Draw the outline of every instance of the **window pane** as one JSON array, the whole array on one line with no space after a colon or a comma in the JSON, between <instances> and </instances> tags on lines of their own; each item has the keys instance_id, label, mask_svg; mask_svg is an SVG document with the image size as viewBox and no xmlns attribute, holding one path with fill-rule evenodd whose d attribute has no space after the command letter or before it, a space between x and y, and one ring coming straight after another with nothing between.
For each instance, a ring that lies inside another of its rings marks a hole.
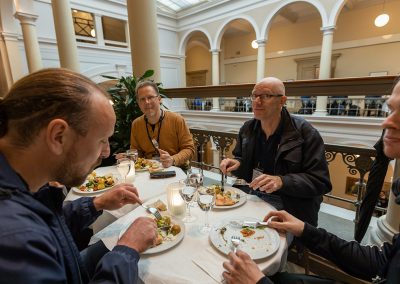
<instances>
[{"instance_id":1,"label":"window pane","mask_svg":"<svg viewBox=\"0 0 400 284\"><path fill-rule=\"evenodd\" d=\"M125 21L105 16L102 16L102 22L104 38L106 40L122 42L126 42L125 25Z\"/></svg>"}]
</instances>

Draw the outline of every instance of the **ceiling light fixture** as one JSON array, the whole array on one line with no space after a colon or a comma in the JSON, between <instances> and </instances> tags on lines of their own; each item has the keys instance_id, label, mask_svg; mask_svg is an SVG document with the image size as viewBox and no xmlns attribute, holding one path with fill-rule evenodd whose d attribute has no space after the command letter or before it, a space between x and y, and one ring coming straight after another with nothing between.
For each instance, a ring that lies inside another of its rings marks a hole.
<instances>
[{"instance_id":1,"label":"ceiling light fixture","mask_svg":"<svg viewBox=\"0 0 400 284\"><path fill-rule=\"evenodd\" d=\"M96 34L95 29L92 28L90 32L90 33L92 37L96 37Z\"/></svg>"},{"instance_id":2,"label":"ceiling light fixture","mask_svg":"<svg viewBox=\"0 0 400 284\"><path fill-rule=\"evenodd\" d=\"M251 43L251 45L253 49L257 49L258 48L258 44L256 40L253 40Z\"/></svg>"},{"instance_id":3,"label":"ceiling light fixture","mask_svg":"<svg viewBox=\"0 0 400 284\"><path fill-rule=\"evenodd\" d=\"M390 18L388 14L385 13L385 8L384 10L385 4L385 0L383 2L383 6L382 13L376 17L374 23L376 27L382 27L386 25L389 21Z\"/></svg>"}]
</instances>

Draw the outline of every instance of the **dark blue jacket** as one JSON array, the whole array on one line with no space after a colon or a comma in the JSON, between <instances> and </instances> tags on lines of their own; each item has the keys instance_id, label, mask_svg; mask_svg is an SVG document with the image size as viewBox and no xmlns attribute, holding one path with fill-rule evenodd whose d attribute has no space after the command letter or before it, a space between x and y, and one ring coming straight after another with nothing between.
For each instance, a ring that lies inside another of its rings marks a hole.
<instances>
[{"instance_id":1,"label":"dark blue jacket","mask_svg":"<svg viewBox=\"0 0 400 284\"><path fill-rule=\"evenodd\" d=\"M290 115L284 107L281 112L283 123L283 131L274 162L274 175L281 176L283 183L282 188L274 193L281 196L284 208L288 212L300 219L316 226L318 218L318 212L323 198L323 194L328 193L331 189L328 166L325 156L325 152L324 143L318 131L305 120L297 116ZM256 129L261 127L261 121L252 118L241 127L233 154L235 158L241 162L239 169L233 174L248 181L252 180L252 171L254 167L254 151L256 143Z\"/></svg>"},{"instance_id":2,"label":"dark blue jacket","mask_svg":"<svg viewBox=\"0 0 400 284\"><path fill-rule=\"evenodd\" d=\"M74 201L62 207L63 195L60 188L46 186L34 194L29 191L27 185L23 180L9 165L0 153L0 283L136 283L138 275L137 263L140 255L133 249L123 246L116 246L112 251L105 254L98 264L93 279L89 280L86 270L81 260L79 252L75 244L74 239L80 232L96 220L101 213L96 211L93 202L93 198L85 197Z\"/></svg>"}]
</instances>

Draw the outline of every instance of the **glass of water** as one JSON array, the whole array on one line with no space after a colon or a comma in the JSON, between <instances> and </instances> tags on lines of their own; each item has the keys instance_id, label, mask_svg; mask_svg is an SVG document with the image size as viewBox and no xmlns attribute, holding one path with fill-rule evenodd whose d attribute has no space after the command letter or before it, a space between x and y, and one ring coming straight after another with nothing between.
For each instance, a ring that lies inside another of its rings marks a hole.
<instances>
[{"instance_id":1,"label":"glass of water","mask_svg":"<svg viewBox=\"0 0 400 284\"><path fill-rule=\"evenodd\" d=\"M122 158L122 159L117 160L117 166L116 166L118 171L122 178L123 178L124 182L126 182L126 178L131 168L131 160L126 158Z\"/></svg>"},{"instance_id":2,"label":"glass of water","mask_svg":"<svg viewBox=\"0 0 400 284\"><path fill-rule=\"evenodd\" d=\"M181 189L180 188L179 192L183 200L185 201L186 205L186 214L184 218L183 217L183 222L188 223L192 222L197 219L196 218L196 217L191 215L190 208L190 204L192 201L196 193L196 188L192 186L186 185Z\"/></svg>"},{"instance_id":3,"label":"glass of water","mask_svg":"<svg viewBox=\"0 0 400 284\"><path fill-rule=\"evenodd\" d=\"M201 210L205 211L205 221L204 225L199 230L203 233L209 233L211 229L209 222L208 213L211 210L215 203L215 196L214 192L210 191L209 192L206 188L202 187L201 190L198 191L199 195L198 194L197 202Z\"/></svg>"}]
</instances>

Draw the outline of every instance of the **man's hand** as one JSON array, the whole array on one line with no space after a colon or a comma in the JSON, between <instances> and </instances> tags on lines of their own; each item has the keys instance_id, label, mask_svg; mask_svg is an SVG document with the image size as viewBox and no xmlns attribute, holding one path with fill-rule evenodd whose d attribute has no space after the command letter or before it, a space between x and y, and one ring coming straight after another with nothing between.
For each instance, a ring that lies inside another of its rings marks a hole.
<instances>
[{"instance_id":1,"label":"man's hand","mask_svg":"<svg viewBox=\"0 0 400 284\"><path fill-rule=\"evenodd\" d=\"M240 163L238 160L234 159L227 158L223 160L222 160L220 164L220 170L225 174L234 170L238 169L240 165Z\"/></svg>"},{"instance_id":2,"label":"man's hand","mask_svg":"<svg viewBox=\"0 0 400 284\"><path fill-rule=\"evenodd\" d=\"M163 167L166 168L167 168L173 165L174 160L173 159L168 152L163 150L159 148L158 149L160 156L160 162L161 162Z\"/></svg>"},{"instance_id":3,"label":"man's hand","mask_svg":"<svg viewBox=\"0 0 400 284\"><path fill-rule=\"evenodd\" d=\"M265 174L262 174L253 180L248 186L254 189L258 189L267 193L271 193L276 191L280 189L283 185L282 180L279 176L273 176Z\"/></svg>"},{"instance_id":4,"label":"man's hand","mask_svg":"<svg viewBox=\"0 0 400 284\"><path fill-rule=\"evenodd\" d=\"M131 184L123 183L124 184L119 184L113 187L111 190L107 191L101 195L95 197L93 201L95 207L97 211L102 210L114 210L118 209L127 204L135 204L139 200L138 193L136 187Z\"/></svg>"},{"instance_id":5,"label":"man's hand","mask_svg":"<svg viewBox=\"0 0 400 284\"><path fill-rule=\"evenodd\" d=\"M256 263L252 260L248 254L242 251L238 250L236 254L230 252L228 255L229 263L228 261L223 263L223 267L227 271L223 272L223 276L227 283L254 284L258 282L264 275L258 267Z\"/></svg>"},{"instance_id":6,"label":"man's hand","mask_svg":"<svg viewBox=\"0 0 400 284\"><path fill-rule=\"evenodd\" d=\"M280 231L288 232L292 234L297 237L301 236L304 230L304 226L305 226L304 222L298 219L287 212L283 210L281 211L272 211L267 214L264 219L264 221L268 221L270 219L268 227L274 228Z\"/></svg>"},{"instance_id":7,"label":"man's hand","mask_svg":"<svg viewBox=\"0 0 400 284\"><path fill-rule=\"evenodd\" d=\"M153 219L146 217L139 217L133 222L127 230L121 237L117 243L117 245L124 245L136 250L139 254L143 252L155 244L157 236L157 227L156 223Z\"/></svg>"}]
</instances>

